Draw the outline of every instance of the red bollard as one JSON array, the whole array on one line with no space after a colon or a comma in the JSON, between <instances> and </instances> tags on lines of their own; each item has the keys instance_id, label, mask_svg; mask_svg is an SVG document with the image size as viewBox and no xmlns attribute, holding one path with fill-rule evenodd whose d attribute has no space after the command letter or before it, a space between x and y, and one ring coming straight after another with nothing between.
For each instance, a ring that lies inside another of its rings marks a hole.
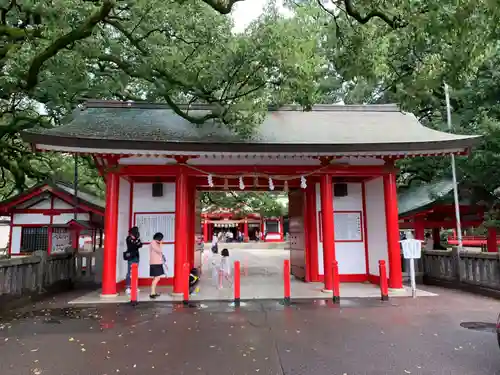
<instances>
[{"instance_id":1,"label":"red bollard","mask_svg":"<svg viewBox=\"0 0 500 375\"><path fill-rule=\"evenodd\" d=\"M335 259L335 261L333 261L333 274L332 272L333 278L333 302L336 303L340 303L340 280L338 267L338 263Z\"/></svg>"},{"instance_id":2,"label":"red bollard","mask_svg":"<svg viewBox=\"0 0 500 375\"><path fill-rule=\"evenodd\" d=\"M284 260L284 269L283 273L284 281L284 303L288 305L290 304L291 287L290 282L290 262L287 258L287 260Z\"/></svg>"},{"instance_id":3,"label":"red bollard","mask_svg":"<svg viewBox=\"0 0 500 375\"><path fill-rule=\"evenodd\" d=\"M183 278L185 281L184 283L183 300L184 305L188 305L189 301L189 276L190 274L189 263L184 263L183 268Z\"/></svg>"},{"instance_id":4,"label":"red bollard","mask_svg":"<svg viewBox=\"0 0 500 375\"><path fill-rule=\"evenodd\" d=\"M379 281L381 292L381 301L385 301L389 300L388 289L388 284L386 267L386 263L384 260L380 260L379 263L379 269L380 281Z\"/></svg>"},{"instance_id":5,"label":"red bollard","mask_svg":"<svg viewBox=\"0 0 500 375\"><path fill-rule=\"evenodd\" d=\"M138 296L138 263L132 263L131 268L131 283L130 298L130 302L133 306L137 304Z\"/></svg>"},{"instance_id":6,"label":"red bollard","mask_svg":"<svg viewBox=\"0 0 500 375\"><path fill-rule=\"evenodd\" d=\"M240 262L235 260L234 265L234 302L236 307L240 307Z\"/></svg>"}]
</instances>

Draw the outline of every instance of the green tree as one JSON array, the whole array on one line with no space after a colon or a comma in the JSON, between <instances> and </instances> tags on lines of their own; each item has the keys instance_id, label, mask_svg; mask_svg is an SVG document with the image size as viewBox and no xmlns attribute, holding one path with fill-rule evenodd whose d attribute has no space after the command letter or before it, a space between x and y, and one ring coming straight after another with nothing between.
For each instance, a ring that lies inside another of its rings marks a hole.
<instances>
[{"instance_id":1,"label":"green tree","mask_svg":"<svg viewBox=\"0 0 500 375\"><path fill-rule=\"evenodd\" d=\"M288 212L286 193L276 192L245 192L225 191L223 192L203 192L201 199L202 206L206 212L212 212L221 209L229 209L240 213L242 217L249 213L257 213L264 217L277 217L286 215Z\"/></svg>"}]
</instances>

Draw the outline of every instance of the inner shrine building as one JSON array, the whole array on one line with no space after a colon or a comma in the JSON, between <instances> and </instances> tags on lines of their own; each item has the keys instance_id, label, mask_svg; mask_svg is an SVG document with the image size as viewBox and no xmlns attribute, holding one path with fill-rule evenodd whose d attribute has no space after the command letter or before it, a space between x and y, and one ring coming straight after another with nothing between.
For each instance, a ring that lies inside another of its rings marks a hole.
<instances>
[{"instance_id":1,"label":"inner shrine building","mask_svg":"<svg viewBox=\"0 0 500 375\"><path fill-rule=\"evenodd\" d=\"M23 137L36 150L91 155L106 182L106 195L102 290L102 296L114 296L124 283L127 267L122 255L128 230L131 226L138 226L144 243L149 243L156 231L164 233L164 253L170 266L164 283L173 285L173 293L181 293L183 289L182 269L185 263L200 267L203 240L199 192L209 190L264 190L289 191L289 243L292 274L306 282L323 282L325 292L332 291L333 261L337 260L341 282L379 282L378 260L387 261L389 288L402 288L402 276L400 255L395 160L406 157L452 154L466 154L476 141L475 136L455 135L430 129L421 125L413 114L402 112L396 105L316 105L309 111L302 111L300 107L286 106L268 112L263 122L257 126L252 137L243 138L226 127L212 120L200 126L193 124L176 114L167 105L94 100L75 110L72 117L63 125L52 129L35 129L24 132ZM139 269L140 285L149 283L149 253L146 248L141 254ZM205 116L209 107L191 105L189 109L189 116Z\"/></svg>"}]
</instances>

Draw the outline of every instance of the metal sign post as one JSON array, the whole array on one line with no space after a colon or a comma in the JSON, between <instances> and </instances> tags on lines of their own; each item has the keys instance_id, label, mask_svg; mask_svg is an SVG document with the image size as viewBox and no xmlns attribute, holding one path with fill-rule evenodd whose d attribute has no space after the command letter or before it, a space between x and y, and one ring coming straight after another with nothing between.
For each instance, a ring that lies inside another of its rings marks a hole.
<instances>
[{"instance_id":1,"label":"metal sign post","mask_svg":"<svg viewBox=\"0 0 500 375\"><path fill-rule=\"evenodd\" d=\"M415 298L417 293L416 290L415 267L414 262L415 259L421 259L421 251L422 241L415 239L408 239L400 241L402 246L403 254L405 259L410 259L410 277L412 293L412 297Z\"/></svg>"}]
</instances>

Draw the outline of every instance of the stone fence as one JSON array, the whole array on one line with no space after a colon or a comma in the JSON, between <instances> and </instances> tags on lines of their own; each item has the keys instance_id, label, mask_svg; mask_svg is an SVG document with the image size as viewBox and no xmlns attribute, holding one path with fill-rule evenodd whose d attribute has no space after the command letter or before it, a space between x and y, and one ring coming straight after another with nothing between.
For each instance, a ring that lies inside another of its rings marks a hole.
<instances>
[{"instance_id":1,"label":"stone fence","mask_svg":"<svg viewBox=\"0 0 500 375\"><path fill-rule=\"evenodd\" d=\"M82 253L74 254L71 248L65 253L48 255L43 251L36 251L31 256L0 259L0 306L5 302L9 302L20 297L32 297L46 293L67 290L79 285L96 285L100 283L101 275L101 262L102 249L94 253Z\"/></svg>"},{"instance_id":2,"label":"stone fence","mask_svg":"<svg viewBox=\"0 0 500 375\"><path fill-rule=\"evenodd\" d=\"M452 250L441 250L425 251L423 254L424 283L430 284L447 285L479 292L483 292L500 295L500 259L498 253L460 252L455 248Z\"/></svg>"},{"instance_id":3,"label":"stone fence","mask_svg":"<svg viewBox=\"0 0 500 375\"><path fill-rule=\"evenodd\" d=\"M74 282L81 283L100 284L102 276L102 261L103 249L97 249L96 252L80 252L75 255L75 269Z\"/></svg>"},{"instance_id":4,"label":"stone fence","mask_svg":"<svg viewBox=\"0 0 500 375\"><path fill-rule=\"evenodd\" d=\"M74 273L73 266L73 255L69 253L49 255L42 251L36 251L32 256L24 257L17 257L9 259L0 260L0 298L7 296L14 297L23 295L40 294L48 290L62 286L68 286L71 282Z\"/></svg>"}]
</instances>

